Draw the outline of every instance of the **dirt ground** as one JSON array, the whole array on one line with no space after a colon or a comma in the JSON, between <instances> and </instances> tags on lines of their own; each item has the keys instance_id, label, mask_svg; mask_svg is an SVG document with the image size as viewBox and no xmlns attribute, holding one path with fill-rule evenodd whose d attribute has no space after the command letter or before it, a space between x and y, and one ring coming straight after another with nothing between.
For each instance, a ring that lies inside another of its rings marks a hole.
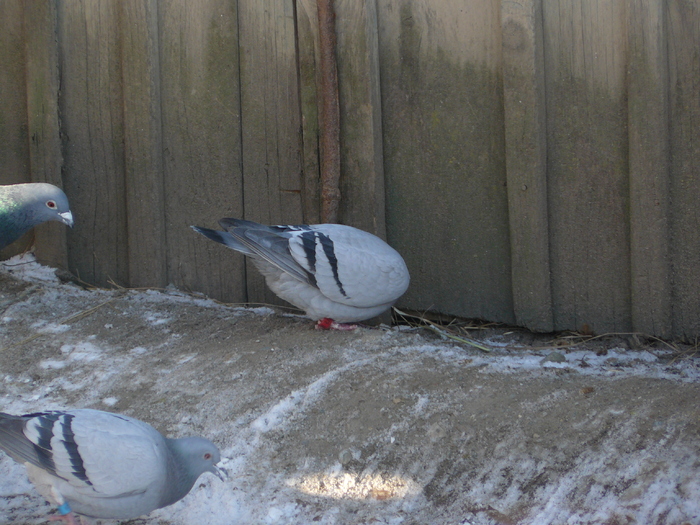
<instances>
[{"instance_id":1,"label":"dirt ground","mask_svg":"<svg viewBox=\"0 0 700 525\"><path fill-rule=\"evenodd\" d=\"M472 332L491 352L444 338L423 328L381 326L348 332L315 331L311 321L268 308L244 309L177 292L88 290L57 280L49 270L15 257L0 270L0 411L19 413L53 408L88 407L118 412L145 420L168 436L203 435L218 443L229 478L224 484L207 473L184 500L129 524L520 524L700 524L700 360L690 347L675 348L638 337L604 338L573 346L553 347L557 337L495 327ZM27 482L24 469L0 453L0 523L46 523L51 509Z\"/></svg>"}]
</instances>

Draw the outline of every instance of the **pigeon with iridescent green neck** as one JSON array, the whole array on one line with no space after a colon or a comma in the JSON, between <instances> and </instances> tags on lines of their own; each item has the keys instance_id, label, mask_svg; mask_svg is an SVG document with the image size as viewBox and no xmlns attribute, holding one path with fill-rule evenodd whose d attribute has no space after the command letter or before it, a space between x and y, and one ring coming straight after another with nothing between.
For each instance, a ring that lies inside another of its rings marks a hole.
<instances>
[{"instance_id":1,"label":"pigeon with iridescent green neck","mask_svg":"<svg viewBox=\"0 0 700 525\"><path fill-rule=\"evenodd\" d=\"M46 183L29 183L23 184L0 186L0 250L16 240L27 231L37 225L49 221L59 221L71 227L73 226L73 219L65 193L56 186Z\"/></svg>"}]
</instances>

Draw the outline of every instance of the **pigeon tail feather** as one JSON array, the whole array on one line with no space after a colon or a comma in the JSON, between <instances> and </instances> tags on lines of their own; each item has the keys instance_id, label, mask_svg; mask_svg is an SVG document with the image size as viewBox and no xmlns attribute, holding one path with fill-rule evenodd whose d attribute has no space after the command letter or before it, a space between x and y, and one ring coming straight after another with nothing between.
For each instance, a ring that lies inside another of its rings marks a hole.
<instances>
[{"instance_id":1,"label":"pigeon tail feather","mask_svg":"<svg viewBox=\"0 0 700 525\"><path fill-rule=\"evenodd\" d=\"M227 246L246 255L253 255L253 253L245 246L237 240L229 233L196 226L190 226L193 230L216 242Z\"/></svg>"}]
</instances>

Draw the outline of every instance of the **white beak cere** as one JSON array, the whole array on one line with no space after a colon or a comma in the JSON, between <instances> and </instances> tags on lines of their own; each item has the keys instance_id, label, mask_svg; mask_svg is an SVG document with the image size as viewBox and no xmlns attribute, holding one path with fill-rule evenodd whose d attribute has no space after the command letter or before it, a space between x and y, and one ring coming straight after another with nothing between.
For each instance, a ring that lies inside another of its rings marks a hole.
<instances>
[{"instance_id":1,"label":"white beak cere","mask_svg":"<svg viewBox=\"0 0 700 525\"><path fill-rule=\"evenodd\" d=\"M72 228L74 223L73 217L71 212L67 210L67 212L60 213L58 214L61 218L63 222L67 225Z\"/></svg>"}]
</instances>

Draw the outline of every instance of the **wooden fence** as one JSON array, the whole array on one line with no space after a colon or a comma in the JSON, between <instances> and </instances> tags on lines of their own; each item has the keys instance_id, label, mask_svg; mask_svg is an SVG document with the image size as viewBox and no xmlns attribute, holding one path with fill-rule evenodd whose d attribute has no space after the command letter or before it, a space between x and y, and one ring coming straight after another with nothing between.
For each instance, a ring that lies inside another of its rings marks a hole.
<instances>
[{"instance_id":1,"label":"wooden fence","mask_svg":"<svg viewBox=\"0 0 700 525\"><path fill-rule=\"evenodd\" d=\"M642 332L667 338L695 339L700 330L700 4L690 0L335 0L341 115L341 221L383 235L406 257L413 283L399 306L522 325L540 331L575 329L597 332ZM275 302L256 272L238 256L192 233L188 225L214 226L219 217L232 216L273 223L317 222L319 218L318 33L315 0L2 0L0 10L0 183L45 180L63 185L77 218L74 231L49 224L36 229L38 256L93 283L158 287L170 283L228 301Z\"/></svg>"}]
</instances>

